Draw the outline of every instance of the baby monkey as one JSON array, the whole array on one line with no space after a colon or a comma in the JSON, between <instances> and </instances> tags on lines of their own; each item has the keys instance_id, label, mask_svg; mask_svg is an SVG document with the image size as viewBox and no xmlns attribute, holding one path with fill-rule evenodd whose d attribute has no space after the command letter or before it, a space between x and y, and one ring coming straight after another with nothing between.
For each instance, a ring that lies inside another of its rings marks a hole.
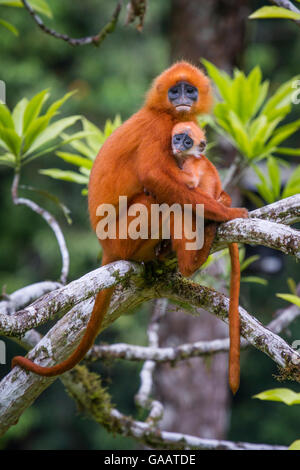
<instances>
[{"instance_id":1,"label":"baby monkey","mask_svg":"<svg viewBox=\"0 0 300 470\"><path fill-rule=\"evenodd\" d=\"M222 184L216 167L205 157L204 152L206 148L206 138L203 130L192 122L186 122L175 125L172 131L172 151L178 165L183 172L183 179L187 186L191 189L198 187L216 200L220 198L222 191Z\"/></svg>"},{"instance_id":2,"label":"baby monkey","mask_svg":"<svg viewBox=\"0 0 300 470\"><path fill-rule=\"evenodd\" d=\"M175 125L172 131L172 152L179 167L182 171L182 176L185 183L190 189L198 188L224 205L229 207L231 204L231 198L226 192L222 190L222 183L218 172L215 166L205 157L203 153L206 147L206 140L204 131L192 122L183 122ZM239 362L240 354L240 326L239 311L240 269L238 245L236 243L228 244L231 261L230 299L229 308L229 328L230 340L229 363L229 382L231 390L235 394L239 386L240 366ZM204 235L204 245L200 254L204 253L204 259L208 256L213 241L217 226L216 222L208 222L205 228ZM186 251L186 263L192 262L192 257L189 261L189 256L195 256Z\"/></svg>"}]
</instances>

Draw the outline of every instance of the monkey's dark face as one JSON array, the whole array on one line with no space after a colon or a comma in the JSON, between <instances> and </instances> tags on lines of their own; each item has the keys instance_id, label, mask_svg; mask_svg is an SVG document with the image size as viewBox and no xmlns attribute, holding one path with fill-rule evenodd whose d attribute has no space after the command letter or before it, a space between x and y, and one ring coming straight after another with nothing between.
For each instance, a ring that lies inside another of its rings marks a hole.
<instances>
[{"instance_id":1,"label":"monkey's dark face","mask_svg":"<svg viewBox=\"0 0 300 470\"><path fill-rule=\"evenodd\" d=\"M200 158L206 146L206 142L204 139L197 143L194 141L188 133L179 133L172 136L172 151L174 155L180 154L185 156L192 155L197 158Z\"/></svg>"},{"instance_id":2,"label":"monkey's dark face","mask_svg":"<svg viewBox=\"0 0 300 470\"><path fill-rule=\"evenodd\" d=\"M198 99L198 91L196 87L186 82L181 81L171 87L168 91L168 98L171 104L175 107L177 112L189 112L194 104Z\"/></svg>"},{"instance_id":3,"label":"monkey's dark face","mask_svg":"<svg viewBox=\"0 0 300 470\"><path fill-rule=\"evenodd\" d=\"M174 154L183 153L187 151L193 147L194 143L193 139L191 139L187 133L183 133L179 134L175 134L172 139L172 149Z\"/></svg>"}]
</instances>

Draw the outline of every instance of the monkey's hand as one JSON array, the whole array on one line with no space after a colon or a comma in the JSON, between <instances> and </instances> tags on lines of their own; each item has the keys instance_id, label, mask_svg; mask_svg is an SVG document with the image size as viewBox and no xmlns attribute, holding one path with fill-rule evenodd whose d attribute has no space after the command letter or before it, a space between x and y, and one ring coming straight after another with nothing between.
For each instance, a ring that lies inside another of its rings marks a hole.
<instances>
[{"instance_id":1,"label":"monkey's hand","mask_svg":"<svg viewBox=\"0 0 300 470\"><path fill-rule=\"evenodd\" d=\"M245 208L229 208L230 211L232 216L229 220L232 220L236 218L248 218L249 216L248 210Z\"/></svg>"},{"instance_id":2,"label":"monkey's hand","mask_svg":"<svg viewBox=\"0 0 300 470\"><path fill-rule=\"evenodd\" d=\"M234 211L232 215L233 215L232 219L237 218L247 218L249 217L248 210L244 208L232 208L230 207L232 202L231 198L228 193L227 193L224 191L222 191L219 198L217 199L217 203L218 202L229 208Z\"/></svg>"}]
</instances>

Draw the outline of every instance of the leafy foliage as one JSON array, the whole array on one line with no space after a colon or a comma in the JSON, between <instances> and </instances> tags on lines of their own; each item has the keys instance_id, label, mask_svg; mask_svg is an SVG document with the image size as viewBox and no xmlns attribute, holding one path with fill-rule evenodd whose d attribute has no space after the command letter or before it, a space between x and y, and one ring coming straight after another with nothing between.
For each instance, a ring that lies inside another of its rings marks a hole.
<instances>
[{"instance_id":1,"label":"leafy foliage","mask_svg":"<svg viewBox=\"0 0 300 470\"><path fill-rule=\"evenodd\" d=\"M299 77L292 78L279 87L271 97L267 99L269 81L262 81L262 73L260 67L256 66L247 77L242 71L235 69L232 79L226 72L220 70L207 60L203 60L210 78L214 81L222 101L218 101L214 107L214 118L205 117L205 121L212 126L214 130L228 139L239 152L247 163L257 161L272 155L278 151L282 153L293 154L294 150L289 148L280 148L279 145L296 132L300 127L300 119L285 125L277 127L288 115L291 111L291 100L294 91L291 84Z\"/></svg>"},{"instance_id":2,"label":"leafy foliage","mask_svg":"<svg viewBox=\"0 0 300 470\"><path fill-rule=\"evenodd\" d=\"M261 169L257 165L253 165L252 167L256 173L260 180L260 183L256 185L257 190L263 200L270 204L278 200L286 198L290 196L295 195L300 193L300 167L298 166L291 175L283 189L281 190L282 187L281 174L279 163L280 163L279 159L270 156L267 160L267 166L268 174L269 175L265 176ZM264 205L262 200L260 205Z\"/></svg>"},{"instance_id":3,"label":"leafy foliage","mask_svg":"<svg viewBox=\"0 0 300 470\"><path fill-rule=\"evenodd\" d=\"M68 93L60 99L52 103L45 112L41 112L43 107L50 95L48 90L44 90L37 94L30 100L24 98L18 102L12 112L3 104L0 105L0 164L8 166L18 170L22 166L42 155L46 154L81 137L87 133L78 132L64 138L61 138L64 131L74 125L81 117L80 115L71 116L51 122L58 113L63 104L75 93L73 92Z\"/></svg>"}]
</instances>

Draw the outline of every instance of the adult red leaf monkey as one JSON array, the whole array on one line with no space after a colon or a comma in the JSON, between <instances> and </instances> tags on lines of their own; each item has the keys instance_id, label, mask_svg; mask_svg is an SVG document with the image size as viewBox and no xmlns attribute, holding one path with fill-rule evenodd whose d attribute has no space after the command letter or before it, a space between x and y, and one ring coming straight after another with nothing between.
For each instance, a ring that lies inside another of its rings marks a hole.
<instances>
[{"instance_id":1,"label":"adult red leaf monkey","mask_svg":"<svg viewBox=\"0 0 300 470\"><path fill-rule=\"evenodd\" d=\"M231 205L231 200L229 195L222 190L222 184L217 169L203 154L206 144L205 134L199 127L192 122L177 123L172 130L172 151L178 165L182 170L183 180L188 187L192 189L197 187L218 201L222 202L226 205ZM229 317L230 345L229 358L229 382L231 390L235 394L239 387L240 373L240 328L239 311L240 269L238 245L236 243L228 244L231 260L232 269L231 271ZM191 250L186 251L184 261L187 266L192 266L196 258L197 261L197 252ZM206 236L205 243L208 251L213 240L216 228L216 223L210 222L210 234ZM184 248L181 242L177 247L178 241L174 239L172 242L175 250L180 250Z\"/></svg>"},{"instance_id":2,"label":"adult red leaf monkey","mask_svg":"<svg viewBox=\"0 0 300 470\"><path fill-rule=\"evenodd\" d=\"M200 113L208 112L212 102L209 80L199 69L185 62L179 62L162 73L154 82L147 96L144 106L121 126L106 140L96 159L91 172L88 198L91 223L95 231L100 218L96 211L101 204L112 204L117 210L120 196L127 196L130 205L137 202L142 203L149 208L154 199L144 193L144 188L154 195L158 203L192 204L194 211L197 204L204 204L204 214L207 219L221 222L239 217L247 217L247 210L239 208L228 208L197 188L189 189L182 180L182 172L178 167L171 152L170 139L172 129L176 123L189 120L196 122L196 116ZM93 343L99 331L113 292L112 288L101 291L98 295L86 330L77 349L65 361L52 367L42 367L23 357L14 357L12 365L19 365L42 376L52 376L61 374L74 367L84 356ZM118 260L148 261L156 258L155 247L159 241L151 239L125 239L121 238L100 240L103 250L102 265Z\"/></svg>"}]
</instances>

